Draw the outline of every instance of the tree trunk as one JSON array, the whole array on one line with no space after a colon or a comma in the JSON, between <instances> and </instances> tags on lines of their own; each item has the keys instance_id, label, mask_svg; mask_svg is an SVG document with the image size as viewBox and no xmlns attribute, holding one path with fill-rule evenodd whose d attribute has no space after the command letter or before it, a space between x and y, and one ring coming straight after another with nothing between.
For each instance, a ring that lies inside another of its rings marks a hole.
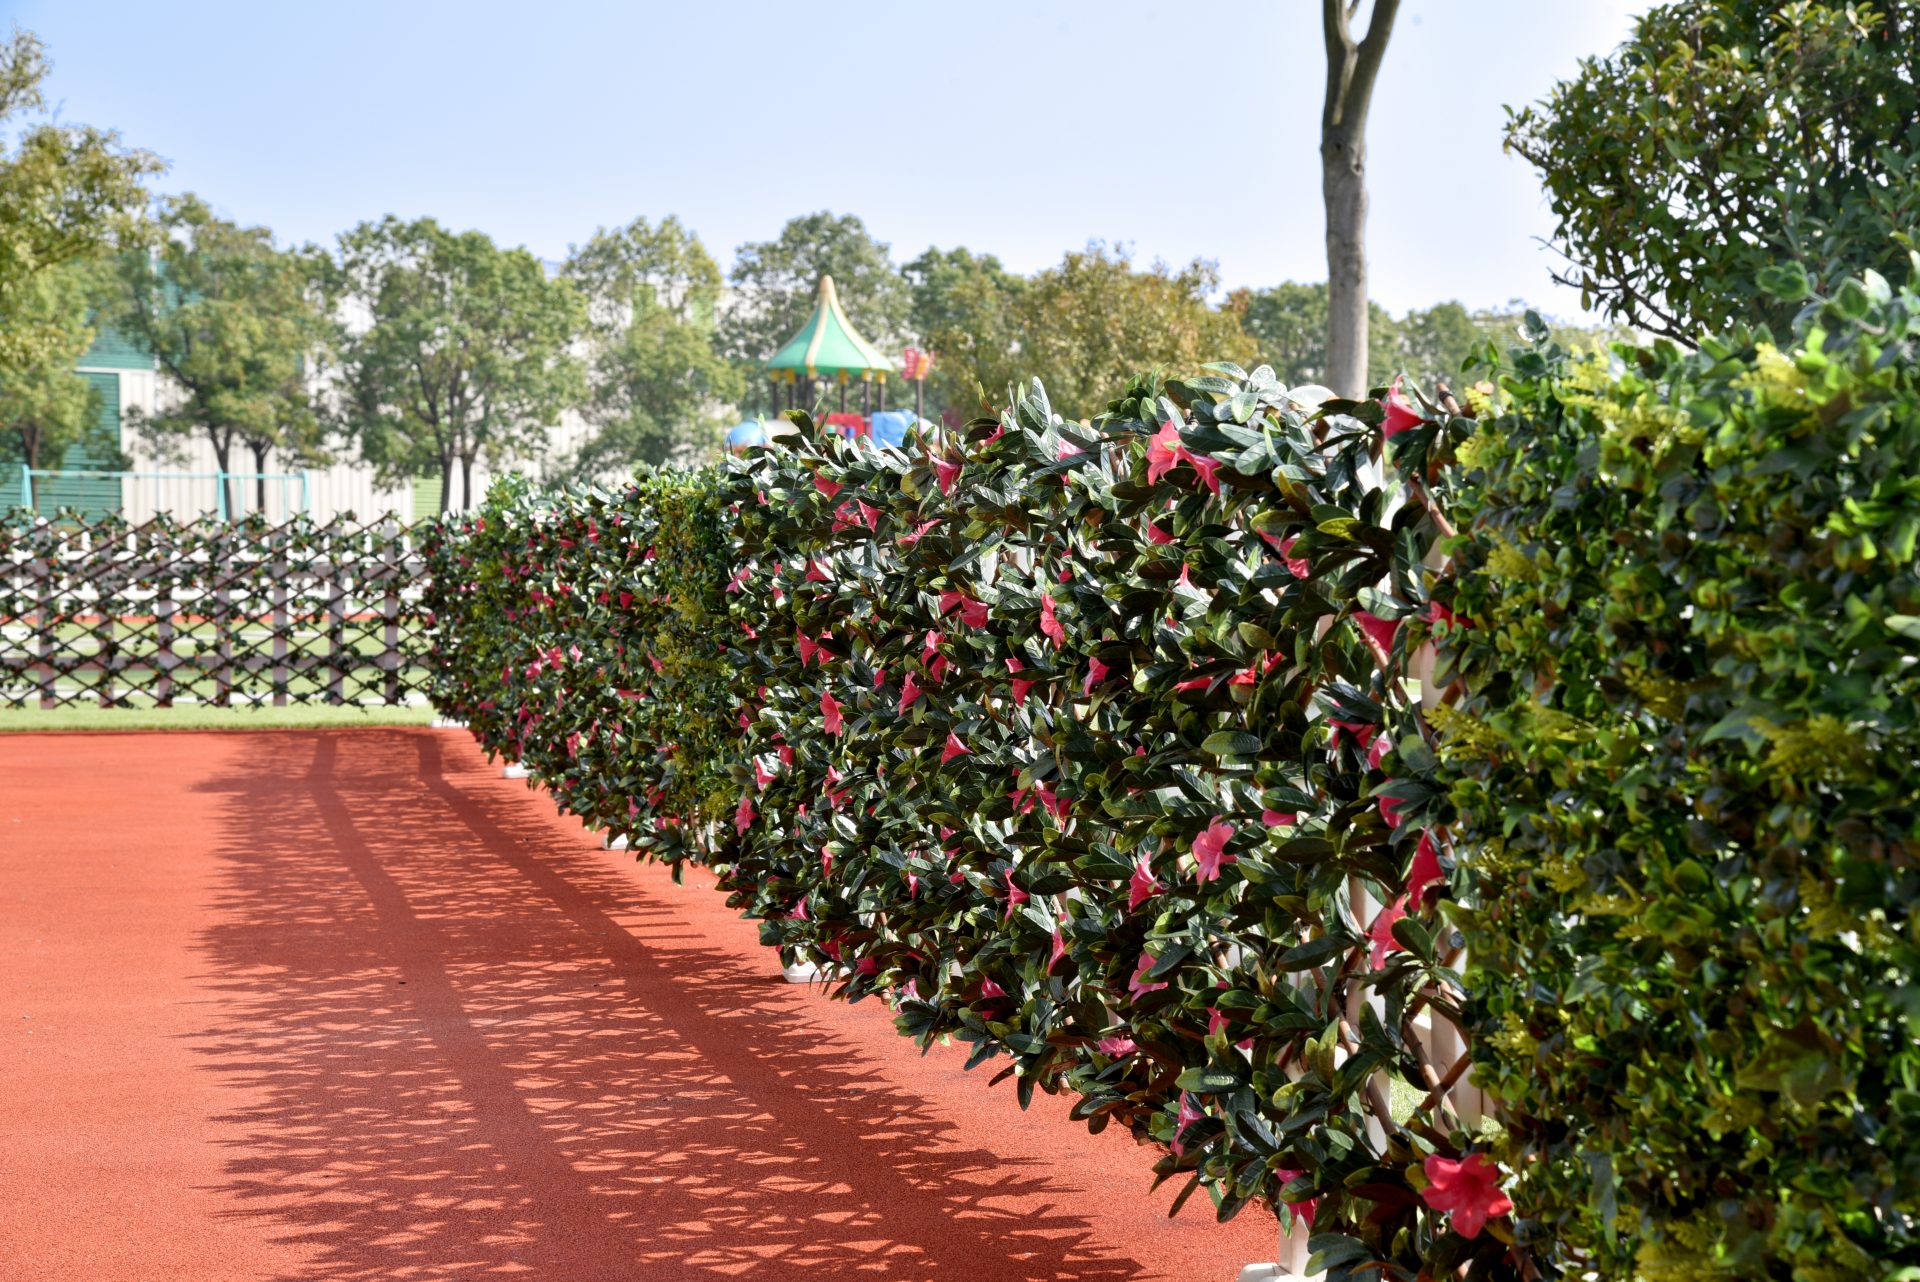
<instances>
[{"instance_id":1,"label":"tree trunk","mask_svg":"<svg viewBox=\"0 0 1920 1282\"><path fill-rule=\"evenodd\" d=\"M473 506L472 472L473 455L462 455L461 461L463 496L462 511L471 511Z\"/></svg>"},{"instance_id":2,"label":"tree trunk","mask_svg":"<svg viewBox=\"0 0 1920 1282\"><path fill-rule=\"evenodd\" d=\"M1321 126L1321 143L1329 297L1326 384L1338 395L1356 400L1368 391L1369 313L1365 245L1365 228L1368 205L1365 177L1365 132L1371 96L1400 0L1374 0L1365 38L1356 40L1350 26L1362 0L1322 0L1327 76Z\"/></svg>"},{"instance_id":3,"label":"tree trunk","mask_svg":"<svg viewBox=\"0 0 1920 1282\"><path fill-rule=\"evenodd\" d=\"M440 465L441 482L438 505L439 513L444 516L449 509L451 490L453 456L450 452L441 456Z\"/></svg>"},{"instance_id":4,"label":"tree trunk","mask_svg":"<svg viewBox=\"0 0 1920 1282\"><path fill-rule=\"evenodd\" d=\"M256 510L264 514L267 507L267 493L265 472L269 445L249 443L249 448L254 458L256 475Z\"/></svg>"},{"instance_id":5,"label":"tree trunk","mask_svg":"<svg viewBox=\"0 0 1920 1282\"><path fill-rule=\"evenodd\" d=\"M1365 232L1368 204L1365 176L1365 142L1363 134L1339 129L1326 132L1322 142L1323 191L1328 282L1327 385L1340 396L1357 399L1368 392L1369 310Z\"/></svg>"},{"instance_id":6,"label":"tree trunk","mask_svg":"<svg viewBox=\"0 0 1920 1282\"><path fill-rule=\"evenodd\" d=\"M217 469L221 475L217 483L220 489L220 503L228 518L232 519L235 514L234 498L229 475L230 470L231 438L223 438L219 433L210 433L210 441L216 456Z\"/></svg>"},{"instance_id":7,"label":"tree trunk","mask_svg":"<svg viewBox=\"0 0 1920 1282\"><path fill-rule=\"evenodd\" d=\"M39 465L38 459L42 435L38 428L31 424L23 424L20 428L25 465L30 470L36 470Z\"/></svg>"}]
</instances>

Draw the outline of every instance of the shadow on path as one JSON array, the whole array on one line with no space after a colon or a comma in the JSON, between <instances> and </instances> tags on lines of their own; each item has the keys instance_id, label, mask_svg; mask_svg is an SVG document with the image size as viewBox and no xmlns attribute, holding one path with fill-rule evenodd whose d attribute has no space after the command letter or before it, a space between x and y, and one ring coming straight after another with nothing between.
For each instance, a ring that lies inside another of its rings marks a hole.
<instances>
[{"instance_id":1,"label":"shadow on path","mask_svg":"<svg viewBox=\"0 0 1920 1282\"><path fill-rule=\"evenodd\" d=\"M537 811L546 801L504 793L435 734L397 730L262 736L236 772L205 786L224 794L220 894L202 941L214 1024L195 1041L210 1066L257 1103L222 1118L247 1132L225 1162L233 1214L284 1225L311 1258L294 1279L453 1278L522 1273L538 1279L822 1278L1127 1279L1144 1271L1057 1206L1069 1185L959 1140L919 1097L882 1078L860 1045L799 1012L768 958L721 950L614 861Z\"/></svg>"}]
</instances>

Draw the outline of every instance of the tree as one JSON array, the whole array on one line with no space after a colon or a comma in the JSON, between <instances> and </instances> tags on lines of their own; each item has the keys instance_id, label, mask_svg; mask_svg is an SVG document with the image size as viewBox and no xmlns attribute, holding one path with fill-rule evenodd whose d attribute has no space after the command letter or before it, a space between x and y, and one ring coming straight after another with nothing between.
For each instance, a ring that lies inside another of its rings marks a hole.
<instances>
[{"instance_id":1,"label":"tree","mask_svg":"<svg viewBox=\"0 0 1920 1282\"><path fill-rule=\"evenodd\" d=\"M231 472L236 444L251 452L255 473L264 473L272 450L299 461L323 455L323 428L306 380L328 332L317 299L315 262L312 255L276 248L270 229L244 226L216 217L199 197L188 194L162 201L158 219L160 238L156 251L125 254L119 258L121 298L111 317L115 327L151 353L173 393L155 413L134 416L137 429L164 455L184 436L201 435L211 444L220 471ZM265 508L266 481L256 478L256 504Z\"/></svg>"},{"instance_id":2,"label":"tree","mask_svg":"<svg viewBox=\"0 0 1920 1282\"><path fill-rule=\"evenodd\" d=\"M117 133L75 124L17 124L16 117L45 107L41 87L49 68L41 41L18 29L0 48L0 382L27 376L27 371L44 367L51 352L68 347L71 335L57 312L42 306L48 299L28 297L40 274L114 246L135 243L144 231L148 198L143 180L165 168L152 154L122 147ZM18 129L10 144L4 134L9 128Z\"/></svg>"},{"instance_id":3,"label":"tree","mask_svg":"<svg viewBox=\"0 0 1920 1282\"><path fill-rule=\"evenodd\" d=\"M596 432L577 452L572 465L587 476L693 455L712 444L720 409L739 400L744 390L742 376L715 349L715 325L722 288L721 272L698 238L671 216L655 228L640 218L623 228L599 230L585 246L573 248L562 273L586 301L589 356L584 414Z\"/></svg>"},{"instance_id":4,"label":"tree","mask_svg":"<svg viewBox=\"0 0 1920 1282\"><path fill-rule=\"evenodd\" d=\"M93 423L98 398L89 380L75 372L75 365L90 346L96 333L91 323L98 287L93 263L83 260L40 272L14 293L15 321L43 335L58 336L54 342L44 338L27 349L33 358L13 365L0 380L0 430L9 434L21 460L31 469L51 460L57 466L68 447L83 441Z\"/></svg>"},{"instance_id":5,"label":"tree","mask_svg":"<svg viewBox=\"0 0 1920 1282\"><path fill-rule=\"evenodd\" d=\"M1558 223L1552 242L1570 265L1554 279L1580 288L1586 304L1624 323L1693 345L1700 334L1755 323L1784 338L1803 300L1865 270L1903 274L1920 207L1920 9L1909 1L1873 6L1835 0L1684 0L1646 12L1630 40L1609 56L1587 60L1543 101L1510 114L1506 145L1539 169Z\"/></svg>"},{"instance_id":6,"label":"tree","mask_svg":"<svg viewBox=\"0 0 1920 1282\"><path fill-rule=\"evenodd\" d=\"M979 411L979 393L973 380L980 377L984 386L1003 386L1003 378L1012 376L1008 365L1017 348L1016 306L1027 281L1005 269L995 255L975 255L963 247L945 251L931 248L901 269L911 295L910 322L912 331L937 356L927 390L928 412L937 416L946 409L964 415ZM992 382L986 382L982 375L990 371Z\"/></svg>"},{"instance_id":7,"label":"tree","mask_svg":"<svg viewBox=\"0 0 1920 1282\"><path fill-rule=\"evenodd\" d=\"M1325 281L1307 284L1287 282L1262 290L1237 290L1230 296L1229 307L1238 312L1243 327L1256 346L1258 361L1271 366L1286 386L1329 385L1327 347L1330 291ZM1399 325L1379 304L1369 302L1367 385L1377 386L1392 378L1399 368L1400 338Z\"/></svg>"},{"instance_id":8,"label":"tree","mask_svg":"<svg viewBox=\"0 0 1920 1282\"><path fill-rule=\"evenodd\" d=\"M583 394L582 365L568 348L585 323L585 307L571 283L548 278L541 262L525 249L501 249L482 232L450 233L430 218L407 223L390 216L342 234L331 274L331 294L351 321L341 339L341 393L337 412L380 477L392 483L434 468L441 479L441 511L449 507L454 464L459 463L464 507L473 504L472 468L477 457L502 458L536 449L563 410Z\"/></svg>"},{"instance_id":9,"label":"tree","mask_svg":"<svg viewBox=\"0 0 1920 1282\"><path fill-rule=\"evenodd\" d=\"M1365 229L1368 206L1365 171L1365 129L1372 93L1400 0L1375 0L1365 36L1356 40L1352 25L1363 0L1322 0L1327 72L1321 130L1321 152L1328 270L1327 385L1342 396L1363 396L1370 348Z\"/></svg>"},{"instance_id":10,"label":"tree","mask_svg":"<svg viewBox=\"0 0 1920 1282\"><path fill-rule=\"evenodd\" d=\"M942 355L951 376L967 389L977 388L996 405L1011 386L1040 376L1054 405L1071 416L1086 417L1101 411L1114 387L1125 387L1132 376L1148 368L1189 375L1209 360L1248 361L1255 351L1234 312L1212 306L1206 297L1218 284L1213 265L1199 260L1176 272L1157 262L1146 270L1135 270L1128 250L1093 243L1084 252L1068 253L1059 265L1036 274L1016 291L1008 308L1012 340L968 348L949 345Z\"/></svg>"},{"instance_id":11,"label":"tree","mask_svg":"<svg viewBox=\"0 0 1920 1282\"><path fill-rule=\"evenodd\" d=\"M883 351L895 350L907 340L912 304L909 285L893 265L887 245L874 240L858 217L823 211L789 220L776 240L740 245L730 277L736 291L720 329L720 347L746 377L749 405L770 409L761 364L804 323L815 302L820 276L832 275L841 304L857 329Z\"/></svg>"}]
</instances>

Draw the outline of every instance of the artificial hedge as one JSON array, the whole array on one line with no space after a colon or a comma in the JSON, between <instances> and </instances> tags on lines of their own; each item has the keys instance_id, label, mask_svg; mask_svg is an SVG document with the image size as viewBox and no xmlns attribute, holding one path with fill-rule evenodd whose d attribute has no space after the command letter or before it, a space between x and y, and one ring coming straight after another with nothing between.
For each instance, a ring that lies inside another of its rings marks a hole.
<instances>
[{"instance_id":1,"label":"artificial hedge","mask_svg":"<svg viewBox=\"0 0 1920 1282\"><path fill-rule=\"evenodd\" d=\"M945 443L890 451L818 434L701 472L647 472L623 490L537 493L511 482L430 544L440 705L544 780L559 803L659 859L709 862L768 943L831 968L842 996L884 995L908 1036L965 1042L975 1064L1002 1057L1018 1091L1070 1090L1090 1127L1120 1124L1164 1149L1155 1170L1210 1195L1224 1217L1256 1199L1312 1223L1315 1263L1335 1279L1735 1276L1879 1278L1913 1262L1910 1013L1915 615L1912 551L1913 298L1870 283L1834 303L1794 357L1747 339L1688 357L1664 347L1576 365L1538 339L1468 407L1300 400L1264 370L1134 386L1090 425L1061 421L1038 386ZM1495 1120L1481 1120L1439 1033L1466 1027L1477 1080L1496 1095Z\"/></svg>"}]
</instances>

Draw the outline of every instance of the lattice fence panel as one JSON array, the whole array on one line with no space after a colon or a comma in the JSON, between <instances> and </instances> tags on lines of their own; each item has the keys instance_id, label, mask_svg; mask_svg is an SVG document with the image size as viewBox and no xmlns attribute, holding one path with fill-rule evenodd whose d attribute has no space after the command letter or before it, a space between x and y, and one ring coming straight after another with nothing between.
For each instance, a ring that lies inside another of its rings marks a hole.
<instances>
[{"instance_id":1,"label":"lattice fence panel","mask_svg":"<svg viewBox=\"0 0 1920 1282\"><path fill-rule=\"evenodd\" d=\"M86 522L67 515L53 521L0 523L0 706L233 704L396 704L425 702L421 599L425 570L409 527L392 517L364 524L344 517L322 525L302 516L275 526L257 517L237 522L155 520L133 526L115 516Z\"/></svg>"}]
</instances>

